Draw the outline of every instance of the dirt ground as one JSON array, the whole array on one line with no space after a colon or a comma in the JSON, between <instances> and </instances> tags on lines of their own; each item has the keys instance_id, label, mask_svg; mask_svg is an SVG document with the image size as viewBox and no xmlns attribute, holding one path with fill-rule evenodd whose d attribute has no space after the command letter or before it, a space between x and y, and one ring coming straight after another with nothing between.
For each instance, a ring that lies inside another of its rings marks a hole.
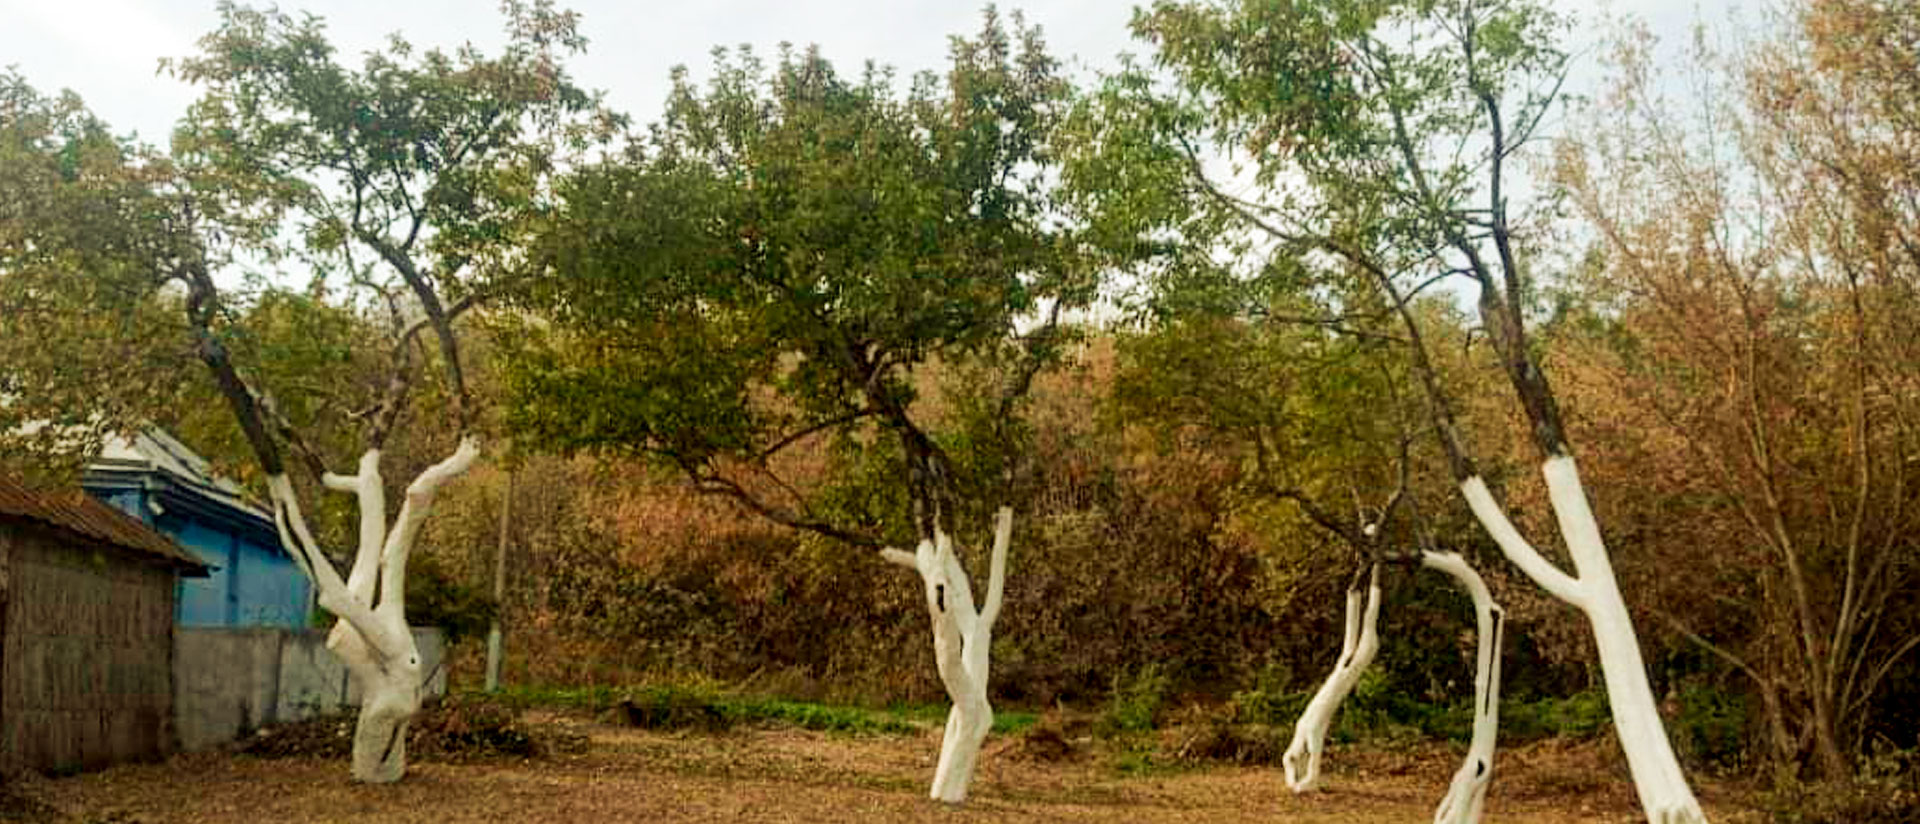
<instances>
[{"instance_id":1,"label":"dirt ground","mask_svg":"<svg viewBox=\"0 0 1920 824\"><path fill-rule=\"evenodd\" d=\"M586 736L587 746L537 759L458 764L415 761L402 784L380 787L353 784L343 759L264 758L220 752L182 755L162 764L128 765L72 778L34 781L29 793L65 815L42 818L92 824L148 822L494 822L498 821L885 822L1125 821L1130 822L1426 822L1455 766L1446 746L1331 750L1326 790L1305 796L1289 794L1277 767L1139 767L1121 754L1092 754L1054 763L1026 757L1018 736L989 741L969 802L956 809L925 798L938 736L853 736L784 729L738 730L719 734L654 732L557 715L543 721ZM1623 768L1600 747L1547 743L1501 751L1485 820L1531 824L1639 821ZM1717 822L1759 821L1729 788L1709 783L1701 788Z\"/></svg>"}]
</instances>

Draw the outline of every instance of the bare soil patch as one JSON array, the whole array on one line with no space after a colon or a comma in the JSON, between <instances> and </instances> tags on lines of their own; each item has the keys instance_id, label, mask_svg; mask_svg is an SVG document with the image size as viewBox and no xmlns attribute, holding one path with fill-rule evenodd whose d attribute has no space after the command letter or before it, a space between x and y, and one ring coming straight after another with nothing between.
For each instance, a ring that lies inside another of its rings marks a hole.
<instances>
[{"instance_id":1,"label":"bare soil patch","mask_svg":"<svg viewBox=\"0 0 1920 824\"><path fill-rule=\"evenodd\" d=\"M1017 735L990 744L968 804L955 808L925 798L939 734L858 736L791 729L739 729L725 733L657 732L574 715L529 712L520 720L544 735L582 743L529 756L447 762L421 757L399 785L374 787L351 783L344 758L304 756L268 758L234 752L199 753L34 784L34 800L59 812L40 819L80 822L207 822L241 824L367 820L445 824L500 821L875 822L1127 821L1132 822L1426 822L1443 792L1458 757L1445 745L1335 749L1329 753L1327 790L1302 797L1287 793L1278 768L1243 766L1161 766L1099 746L1071 758L1026 757ZM1551 824L1639 821L1623 768L1600 747L1547 743L1502 752L1488 811L1489 821ZM1718 822L1759 821L1731 790L1710 784L1702 788Z\"/></svg>"}]
</instances>

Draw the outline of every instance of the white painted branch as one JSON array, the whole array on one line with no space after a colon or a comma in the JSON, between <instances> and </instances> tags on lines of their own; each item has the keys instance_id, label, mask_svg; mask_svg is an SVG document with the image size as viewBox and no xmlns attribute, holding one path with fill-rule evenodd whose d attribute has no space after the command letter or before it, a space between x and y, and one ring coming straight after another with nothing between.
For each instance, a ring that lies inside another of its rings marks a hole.
<instances>
[{"instance_id":1,"label":"white painted branch","mask_svg":"<svg viewBox=\"0 0 1920 824\"><path fill-rule=\"evenodd\" d=\"M1609 556L1595 518L1591 510L1573 459L1565 456L1546 459L1541 470L1547 486L1550 504L1563 538L1573 559L1582 589L1589 590L1602 588L1618 591Z\"/></svg>"},{"instance_id":2,"label":"white painted branch","mask_svg":"<svg viewBox=\"0 0 1920 824\"><path fill-rule=\"evenodd\" d=\"M1566 574L1532 547L1511 523L1480 477L1474 476L1460 483L1463 495L1473 513L1507 558L1538 584L1558 598L1577 607L1585 603L1586 595L1581 582Z\"/></svg>"},{"instance_id":3,"label":"white painted branch","mask_svg":"<svg viewBox=\"0 0 1920 824\"><path fill-rule=\"evenodd\" d=\"M1652 692L1631 618L1618 587L1603 540L1585 495L1574 459L1559 455L1544 462L1542 471L1559 525L1578 570L1585 599L1578 604L1586 615L1595 638L1613 718L1644 811L1653 824L1704 824L1707 819L1689 786L1670 745Z\"/></svg>"},{"instance_id":4,"label":"white painted branch","mask_svg":"<svg viewBox=\"0 0 1920 824\"><path fill-rule=\"evenodd\" d=\"M466 472L480 455L480 443L477 436L469 435L462 438L454 453L447 458L423 471L408 488L408 497L423 496L430 497L446 483Z\"/></svg>"},{"instance_id":5,"label":"white painted branch","mask_svg":"<svg viewBox=\"0 0 1920 824\"><path fill-rule=\"evenodd\" d=\"M912 569L918 570L915 554L895 548L884 548L879 551L883 560Z\"/></svg>"},{"instance_id":6,"label":"white painted branch","mask_svg":"<svg viewBox=\"0 0 1920 824\"><path fill-rule=\"evenodd\" d=\"M980 621L990 627L997 619L1003 604L1007 559L1011 539L1013 514L1010 506L1001 506L996 513L987 592L980 611Z\"/></svg>"},{"instance_id":7,"label":"white painted branch","mask_svg":"<svg viewBox=\"0 0 1920 824\"><path fill-rule=\"evenodd\" d=\"M358 548L353 566L348 575L348 588L355 599L363 603L372 604L384 538L386 513L384 482L379 469L382 454L380 450L367 450L360 459L358 473L351 478L351 483L334 488L356 495L360 518Z\"/></svg>"},{"instance_id":8,"label":"white painted branch","mask_svg":"<svg viewBox=\"0 0 1920 824\"><path fill-rule=\"evenodd\" d=\"M354 598L332 564L321 551L306 525L298 500L286 475L282 474L269 477L269 492L275 508L276 523L284 546L298 557L316 587L318 605L343 621L348 622L358 632L378 644L383 641L392 644L391 632L386 631L366 603ZM410 644L410 634L403 629L402 635L407 635Z\"/></svg>"},{"instance_id":9,"label":"white painted branch","mask_svg":"<svg viewBox=\"0 0 1920 824\"><path fill-rule=\"evenodd\" d=\"M1319 786L1321 761L1325 739L1336 711L1372 661L1378 649L1377 618L1382 597L1379 585L1379 570L1375 565L1364 597L1359 590L1349 590L1347 594L1345 624L1340 655L1334 668L1297 720L1290 746L1282 758L1288 787L1298 794L1310 791Z\"/></svg>"},{"instance_id":10,"label":"white painted branch","mask_svg":"<svg viewBox=\"0 0 1920 824\"><path fill-rule=\"evenodd\" d=\"M306 526L299 502L289 478L284 474L269 476L268 482L270 499L274 504L276 523L283 544L290 552L295 553L319 591L322 606L334 611L325 601L331 597L336 603L347 599L346 585L330 562L319 549Z\"/></svg>"},{"instance_id":11,"label":"white painted branch","mask_svg":"<svg viewBox=\"0 0 1920 824\"><path fill-rule=\"evenodd\" d=\"M269 498L273 511L274 524L282 547L286 550L298 569L318 586L318 578L319 572L315 569L312 548L300 544L291 530L285 512L286 500L291 498L290 491L283 495L280 482L285 480L283 476L269 476L268 481Z\"/></svg>"},{"instance_id":12,"label":"white painted branch","mask_svg":"<svg viewBox=\"0 0 1920 824\"><path fill-rule=\"evenodd\" d=\"M425 470L409 485L405 501L385 542L380 563L381 590L378 611L391 613L404 625L404 589L407 563L421 527L429 513L438 490L446 483L469 469L479 453L479 442L474 436L462 438L459 446L452 455Z\"/></svg>"},{"instance_id":13,"label":"white painted branch","mask_svg":"<svg viewBox=\"0 0 1920 824\"><path fill-rule=\"evenodd\" d=\"M1451 781L1449 791L1436 810L1433 824L1476 824L1482 816L1486 791L1491 782L1494 754L1497 740L1501 652L1504 623L1504 613L1493 600L1483 579L1459 554L1422 552L1422 565L1453 576L1471 597L1475 608L1477 649L1475 674L1474 719L1471 742L1464 762Z\"/></svg>"}]
</instances>

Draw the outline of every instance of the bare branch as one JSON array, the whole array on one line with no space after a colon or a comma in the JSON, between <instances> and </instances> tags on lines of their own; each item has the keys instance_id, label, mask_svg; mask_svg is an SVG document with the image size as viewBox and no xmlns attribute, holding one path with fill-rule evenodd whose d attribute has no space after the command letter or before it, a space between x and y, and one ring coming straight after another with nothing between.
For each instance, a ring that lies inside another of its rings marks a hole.
<instances>
[{"instance_id":1,"label":"bare branch","mask_svg":"<svg viewBox=\"0 0 1920 824\"><path fill-rule=\"evenodd\" d=\"M774 522L790 528L811 532L855 546L880 550L886 546L879 538L870 534L844 529L828 522L804 516L767 503L734 480L707 470L699 464L680 456L668 456L676 462L698 492L730 498L757 514Z\"/></svg>"},{"instance_id":2,"label":"bare branch","mask_svg":"<svg viewBox=\"0 0 1920 824\"><path fill-rule=\"evenodd\" d=\"M880 411L870 405L857 410L804 427L782 437L755 455L753 459L756 463L763 463L776 454L795 443L808 437L826 430L852 423L858 420L876 415Z\"/></svg>"}]
</instances>

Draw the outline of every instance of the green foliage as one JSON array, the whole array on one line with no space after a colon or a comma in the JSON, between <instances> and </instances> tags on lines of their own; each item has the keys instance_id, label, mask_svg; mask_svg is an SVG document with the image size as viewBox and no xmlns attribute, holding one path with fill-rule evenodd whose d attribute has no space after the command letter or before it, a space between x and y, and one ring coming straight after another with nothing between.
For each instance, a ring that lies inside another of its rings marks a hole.
<instances>
[{"instance_id":1,"label":"green foliage","mask_svg":"<svg viewBox=\"0 0 1920 824\"><path fill-rule=\"evenodd\" d=\"M1310 701L1311 693L1304 691L1276 691L1269 689L1256 688L1233 693L1233 719L1238 722L1274 726L1291 726Z\"/></svg>"},{"instance_id":2,"label":"green foliage","mask_svg":"<svg viewBox=\"0 0 1920 824\"><path fill-rule=\"evenodd\" d=\"M1596 690L1579 693L1565 698L1543 698L1532 701L1503 702L1501 708L1501 733L1503 740L1523 741L1549 737L1589 738L1608 729L1612 723L1605 692Z\"/></svg>"},{"instance_id":3,"label":"green foliage","mask_svg":"<svg viewBox=\"0 0 1920 824\"><path fill-rule=\"evenodd\" d=\"M409 621L418 625L438 627L445 632L447 643L452 644L467 638L484 636L498 609L486 588L463 581L447 573L431 554L424 554L409 560L405 599Z\"/></svg>"},{"instance_id":4,"label":"green foliage","mask_svg":"<svg viewBox=\"0 0 1920 824\"><path fill-rule=\"evenodd\" d=\"M1569 25L1563 16L1538 3L1526 2L1174 2L1163 0L1136 14L1132 30L1155 46L1154 64L1172 75L1172 87L1148 95L1142 80L1123 75L1116 83L1128 99L1176 113L1153 118L1160 134L1147 140L1193 158L1202 140L1244 158L1259 183L1274 191L1240 207L1219 204L1288 242L1345 256L1405 262L1405 275L1426 267L1416 260L1468 232L1459 215L1470 199L1484 195L1482 149L1495 111L1503 119L1503 150L1526 144L1552 105L1566 58L1555 43Z\"/></svg>"},{"instance_id":5,"label":"green foliage","mask_svg":"<svg viewBox=\"0 0 1920 824\"><path fill-rule=\"evenodd\" d=\"M1749 706L1745 695L1707 684L1688 682L1677 688L1678 715L1668 722L1669 735L1677 755L1690 765L1728 770L1746 766L1750 724L1759 719Z\"/></svg>"},{"instance_id":6,"label":"green foliage","mask_svg":"<svg viewBox=\"0 0 1920 824\"><path fill-rule=\"evenodd\" d=\"M498 266L509 257L523 221L546 208L546 178L565 154L606 138L621 120L598 109L595 97L570 83L561 59L584 49L577 16L544 2L504 4L509 42L500 55L488 57L471 48L419 51L396 35L383 50L367 53L357 71L339 63L320 18L222 2L219 27L200 41L201 54L164 63L163 70L206 89L174 135L174 152L198 190L203 211L256 251L299 258L313 269L316 280L337 273L349 284L364 284L373 269L353 249L389 266L412 268L441 294L458 293L478 268ZM297 232L283 232L291 215Z\"/></svg>"},{"instance_id":7,"label":"green foliage","mask_svg":"<svg viewBox=\"0 0 1920 824\"><path fill-rule=\"evenodd\" d=\"M1423 290L1462 275L1479 285L1486 329L1503 356L1548 451L1565 450L1558 414L1537 365L1520 366L1528 347L1519 317L1532 306L1529 256L1538 223L1508 219L1512 187L1503 181L1504 169L1538 138L1539 127L1556 105L1566 59L1556 43L1568 24L1562 16L1534 0L1337 2L1161 1L1134 16L1134 33L1155 47L1153 83L1125 76L1109 82L1119 106L1173 111L1122 143L1159 147L1146 155L1183 157L1201 209L1218 212L1224 230L1204 238L1209 255L1229 261L1198 277L1172 278L1158 284L1153 300L1172 306L1231 306L1236 284L1288 295L1316 322L1362 337L1400 326L1424 388L1458 473L1470 470L1438 368L1428 362L1439 348L1420 343ZM1210 176L1200 150L1207 144L1255 178L1257 190ZM1143 226L1146 232L1181 232L1188 224Z\"/></svg>"},{"instance_id":8,"label":"green foliage","mask_svg":"<svg viewBox=\"0 0 1920 824\"><path fill-rule=\"evenodd\" d=\"M554 689L513 688L504 692L501 700L516 707L562 706L612 712L624 723L649 729L721 732L743 725L791 726L811 730L862 735L912 735L945 723L946 708L933 706L897 706L881 709L800 701L775 697L740 694L709 686L661 684L632 689L615 687ZM1001 734L1015 733L1033 725L1037 717L1033 713L997 712L993 732Z\"/></svg>"},{"instance_id":9,"label":"green foliage","mask_svg":"<svg viewBox=\"0 0 1920 824\"><path fill-rule=\"evenodd\" d=\"M43 97L16 72L0 71L0 399L0 460L19 466L72 470L109 435L127 431L155 410L177 402L193 382L180 380L182 371L192 365L177 297L155 295L165 278L153 258L185 252L161 224L171 205L155 191L171 168L149 149L119 140L71 93Z\"/></svg>"},{"instance_id":10,"label":"green foliage","mask_svg":"<svg viewBox=\"0 0 1920 824\"><path fill-rule=\"evenodd\" d=\"M1047 186L1052 124L1068 91L1036 30L1016 22L1011 30L990 10L977 38L955 38L948 75L918 77L903 97L879 69L848 78L817 52L783 52L771 66L751 51L716 52L713 82L702 90L677 73L667 111L646 142L623 157L584 168L563 186L564 214L546 224L534 249L537 274L515 292L516 303L540 316L516 323L508 352L509 424L526 439L557 451L643 456L695 478L704 489L754 500L759 513L846 539L888 528L893 539L906 537L904 511L857 508L850 523L808 498L772 506L762 488L784 484L769 462L825 439L867 444L879 434L902 441L902 462L940 451L926 432L937 416L920 405L916 373L932 363L975 359L1014 372L1030 358L1055 358L1045 346L1014 347L1015 323L1053 300L1077 305L1091 299L1090 272L1071 236L1054 226Z\"/></svg>"},{"instance_id":11,"label":"green foliage","mask_svg":"<svg viewBox=\"0 0 1920 824\"><path fill-rule=\"evenodd\" d=\"M1235 490L1250 517L1282 498L1341 501L1360 491L1388 490L1396 485L1398 455L1392 445L1415 426L1396 402L1402 375L1377 342L1316 327L1191 313L1120 341L1121 370L1114 389L1115 414L1160 436L1163 448L1198 440L1214 453L1240 463ZM1297 532L1305 517L1283 518L1274 531ZM1448 489L1437 485L1428 495L1444 498Z\"/></svg>"},{"instance_id":12,"label":"green foliage","mask_svg":"<svg viewBox=\"0 0 1920 824\"><path fill-rule=\"evenodd\" d=\"M719 732L730 728L738 719L711 695L670 687L651 687L636 692L614 705L624 723L641 728L661 730L693 729L706 732Z\"/></svg>"},{"instance_id":13,"label":"green foliage","mask_svg":"<svg viewBox=\"0 0 1920 824\"><path fill-rule=\"evenodd\" d=\"M1132 671L1114 676L1108 703L1098 723L1098 728L1111 733L1138 733L1152 730L1169 699L1170 677L1157 662L1143 665Z\"/></svg>"},{"instance_id":14,"label":"green foliage","mask_svg":"<svg viewBox=\"0 0 1920 824\"><path fill-rule=\"evenodd\" d=\"M388 353L378 342L383 338L384 320L298 292L268 290L231 309L223 341L236 362L244 364L251 384L271 397L276 411L319 453L345 466L364 448L353 412L370 408L379 400ZM189 380L177 401L149 412L148 417L213 461L219 474L245 482L258 481L261 470L233 414L210 381ZM352 529L350 503L346 498L316 499L314 517L331 545L339 546ZM206 371L200 364L181 364L196 379ZM420 447L427 437L394 444L396 448Z\"/></svg>"},{"instance_id":15,"label":"green foliage","mask_svg":"<svg viewBox=\"0 0 1920 824\"><path fill-rule=\"evenodd\" d=\"M222 3L219 28L200 41L201 54L167 63L166 70L206 90L181 123L170 156L116 139L70 95L42 99L14 72L0 81L0 314L6 317L0 391L18 399L0 410L0 451L91 453L101 436L157 420L203 431L205 443L238 440L232 426L196 417L211 397L195 348L228 349L250 387L302 432L316 419L330 422L310 435L317 450L333 459L338 436L350 434L390 374L410 367L392 362L402 329L415 315L453 314L450 303L518 257L523 225L549 207L548 179L555 165L620 124L567 79L559 57L582 47L574 16L543 2L506 5L511 40L501 56L489 58L472 49L418 53L398 37L356 71L337 62L319 19ZM438 365L458 385L460 357L447 329ZM310 282L296 290L274 269L298 262ZM262 261L269 272L247 271L244 288L226 288L225 280ZM54 423L23 438L14 424L24 419ZM199 317L212 340L195 342L188 317ZM188 284L190 299L166 287L171 281Z\"/></svg>"},{"instance_id":16,"label":"green foliage","mask_svg":"<svg viewBox=\"0 0 1920 824\"><path fill-rule=\"evenodd\" d=\"M539 686L503 685L502 689L490 695L511 706L521 709L536 707L555 707L593 710L597 711L610 709L624 696L623 688L610 685L580 686Z\"/></svg>"},{"instance_id":17,"label":"green foliage","mask_svg":"<svg viewBox=\"0 0 1920 824\"><path fill-rule=\"evenodd\" d=\"M1378 666L1368 669L1338 712L1330 735L1338 741L1398 740L1414 736L1465 743L1471 739L1474 710L1470 702L1434 702L1388 689L1389 678ZM1550 738L1590 739L1609 728L1611 720L1603 693L1585 692L1566 698L1544 698L1532 700L1504 700L1501 705L1501 741L1511 744ZM1313 696L1308 690L1251 689L1235 693L1228 715L1211 720L1215 726L1246 727L1245 734L1254 734L1263 728L1290 729ZM1243 733L1223 734L1228 741Z\"/></svg>"}]
</instances>

